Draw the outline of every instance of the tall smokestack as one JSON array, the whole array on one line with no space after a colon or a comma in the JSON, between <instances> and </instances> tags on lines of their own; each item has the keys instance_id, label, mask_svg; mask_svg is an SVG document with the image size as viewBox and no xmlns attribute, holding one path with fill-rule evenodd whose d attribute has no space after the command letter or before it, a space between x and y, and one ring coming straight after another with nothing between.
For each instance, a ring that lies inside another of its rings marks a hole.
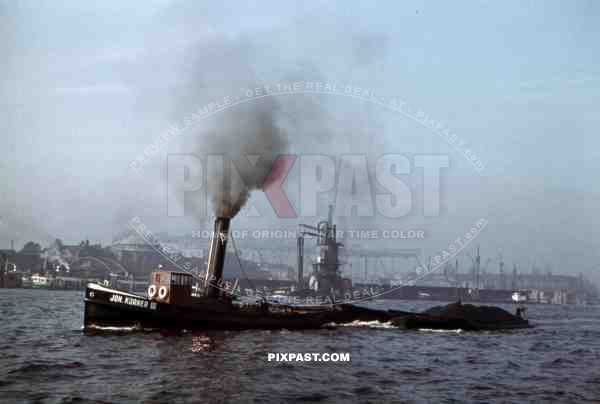
<instances>
[{"instance_id":1,"label":"tall smokestack","mask_svg":"<svg viewBox=\"0 0 600 404\"><path fill-rule=\"evenodd\" d=\"M298 285L299 289L303 289L303 265L304 243L304 239L302 235L300 235L297 239L297 267Z\"/></svg>"},{"instance_id":2,"label":"tall smokestack","mask_svg":"<svg viewBox=\"0 0 600 404\"><path fill-rule=\"evenodd\" d=\"M210 243L207 272L205 280L206 290L206 296L216 298L219 296L219 286L222 281L223 271L229 227L231 219L226 217L219 217L215 219L214 228Z\"/></svg>"},{"instance_id":3,"label":"tall smokestack","mask_svg":"<svg viewBox=\"0 0 600 404\"><path fill-rule=\"evenodd\" d=\"M10 245L10 249L13 250L14 250L14 240L11 240Z\"/></svg>"}]
</instances>

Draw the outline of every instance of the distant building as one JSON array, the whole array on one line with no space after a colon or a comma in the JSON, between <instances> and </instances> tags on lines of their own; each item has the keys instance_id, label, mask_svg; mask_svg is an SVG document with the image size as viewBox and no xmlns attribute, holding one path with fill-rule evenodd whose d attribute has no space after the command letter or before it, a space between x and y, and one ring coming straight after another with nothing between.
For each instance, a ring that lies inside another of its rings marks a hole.
<instances>
[{"instance_id":1,"label":"distant building","mask_svg":"<svg viewBox=\"0 0 600 404\"><path fill-rule=\"evenodd\" d=\"M14 258L16 254L15 250L9 249L11 250L0 250L0 288L15 288L21 286L21 281L19 273L16 272L16 266L14 263Z\"/></svg>"},{"instance_id":2,"label":"distant building","mask_svg":"<svg viewBox=\"0 0 600 404\"><path fill-rule=\"evenodd\" d=\"M118 260L136 279L145 278L149 275L151 271L156 269L161 264L168 262L159 251L157 251L148 244L117 244L111 246L111 252L112 250Z\"/></svg>"}]
</instances>

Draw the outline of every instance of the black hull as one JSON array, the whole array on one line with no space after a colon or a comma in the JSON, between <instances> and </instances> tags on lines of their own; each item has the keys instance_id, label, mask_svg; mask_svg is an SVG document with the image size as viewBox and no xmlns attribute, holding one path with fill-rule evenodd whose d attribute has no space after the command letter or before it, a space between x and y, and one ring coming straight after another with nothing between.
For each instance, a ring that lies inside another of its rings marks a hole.
<instances>
[{"instance_id":1,"label":"black hull","mask_svg":"<svg viewBox=\"0 0 600 404\"><path fill-rule=\"evenodd\" d=\"M166 304L152 301L144 297L102 287L91 283L86 289L84 323L84 330L89 331L114 327L124 327L143 330L165 329L182 330L242 330L253 329L276 330L284 329L293 330L319 329L331 323L342 324L357 321L372 321L389 322L401 328L416 329L424 328L437 329L461 329L467 331L494 330L525 328L531 327L528 322L496 307L454 304L434 308L419 314L407 312L375 310L357 306L343 304L326 307L295 307L275 305L270 309L254 306L246 308L234 305L230 302L210 298L198 299L194 304L186 305Z\"/></svg>"},{"instance_id":2,"label":"black hull","mask_svg":"<svg viewBox=\"0 0 600 404\"><path fill-rule=\"evenodd\" d=\"M84 330L94 330L110 327L133 327L141 329L232 330L261 329L273 330L280 329L296 330L309 329L318 329L329 323L343 323L359 320L371 321L375 320L386 321L390 319L390 312L366 309L347 305L340 305L327 308L297 308L293 309L275 305L272 310L262 310L258 307L244 308L222 301L211 299L200 299L195 304L182 306L151 301L144 297L89 284L86 290L84 324Z\"/></svg>"},{"instance_id":3,"label":"black hull","mask_svg":"<svg viewBox=\"0 0 600 404\"><path fill-rule=\"evenodd\" d=\"M454 303L444 306L434 307L420 314L414 314L392 320L393 324L400 327L410 329L433 329L452 330L461 329L467 331L490 331L529 328L531 327L528 321L524 319L511 314L504 310L496 307L488 306L476 306L469 304Z\"/></svg>"}]
</instances>

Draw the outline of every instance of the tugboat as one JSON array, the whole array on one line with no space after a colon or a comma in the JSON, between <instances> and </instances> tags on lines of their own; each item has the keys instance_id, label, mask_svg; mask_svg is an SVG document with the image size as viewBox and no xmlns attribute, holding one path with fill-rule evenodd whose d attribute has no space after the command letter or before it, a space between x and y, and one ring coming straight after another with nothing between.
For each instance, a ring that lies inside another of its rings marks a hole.
<instances>
[{"instance_id":1,"label":"tugboat","mask_svg":"<svg viewBox=\"0 0 600 404\"><path fill-rule=\"evenodd\" d=\"M104 327L132 327L140 329L228 329L232 330L253 329L315 329L329 323L348 323L356 320L367 321L388 321L395 312L368 309L347 304L312 307L288 306L278 304L272 305L265 301L257 305L241 305L234 303L231 293L216 286L222 284L223 267L230 221L229 217L220 217L215 220L213 236L210 243L207 273L204 282L204 292L200 297L192 293L193 276L188 273L168 271L157 271L152 273L146 297L91 283L87 285L85 297L84 330L102 329Z\"/></svg>"}]
</instances>

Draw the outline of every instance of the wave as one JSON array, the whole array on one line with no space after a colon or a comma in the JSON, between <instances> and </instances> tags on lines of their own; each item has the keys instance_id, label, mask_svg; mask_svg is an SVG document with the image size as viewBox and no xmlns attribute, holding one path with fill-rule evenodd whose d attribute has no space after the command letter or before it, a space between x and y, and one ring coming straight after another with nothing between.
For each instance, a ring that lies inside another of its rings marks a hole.
<instances>
[{"instance_id":1,"label":"wave","mask_svg":"<svg viewBox=\"0 0 600 404\"><path fill-rule=\"evenodd\" d=\"M421 332L441 333L454 333L459 334L463 332L463 330L461 329L448 330L442 329L435 329L421 328L417 330Z\"/></svg>"},{"instance_id":2,"label":"wave","mask_svg":"<svg viewBox=\"0 0 600 404\"><path fill-rule=\"evenodd\" d=\"M345 323L341 324L333 323L326 324L325 327L346 327L361 328L384 329L399 329L390 322L381 322L376 320L374 321L364 321L356 320L350 323Z\"/></svg>"},{"instance_id":3,"label":"wave","mask_svg":"<svg viewBox=\"0 0 600 404\"><path fill-rule=\"evenodd\" d=\"M91 324L93 325L88 326L88 330L104 332L124 333L137 332L147 332L156 331L156 329L148 328L144 328L137 326L124 326L120 327L114 326L100 326Z\"/></svg>"}]
</instances>

